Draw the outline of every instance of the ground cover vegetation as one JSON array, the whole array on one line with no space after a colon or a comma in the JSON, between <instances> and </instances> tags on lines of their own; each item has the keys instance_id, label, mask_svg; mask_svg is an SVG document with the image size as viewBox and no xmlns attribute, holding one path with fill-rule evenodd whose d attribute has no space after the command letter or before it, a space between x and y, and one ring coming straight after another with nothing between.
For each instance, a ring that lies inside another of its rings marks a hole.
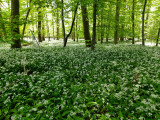
<instances>
[{"instance_id":1,"label":"ground cover vegetation","mask_svg":"<svg viewBox=\"0 0 160 120\"><path fill-rule=\"evenodd\" d=\"M138 120L143 120L160 119L160 57L160 48L158 47L160 34L160 0L0 0L0 119L9 120L26 120L30 119L41 120L61 120L65 119L70 120L115 120L119 119ZM155 47L146 47L150 45Z\"/></svg>"},{"instance_id":2,"label":"ground cover vegetation","mask_svg":"<svg viewBox=\"0 0 160 120\"><path fill-rule=\"evenodd\" d=\"M160 102L159 98L160 90L159 86L160 82L160 73L159 69L160 53L160 49L153 47L143 47L139 46L113 46L106 49L102 48L97 48L94 52L82 46L77 47L71 46L65 49L58 47L44 47L42 52L37 49L29 48L16 50L4 49L0 51L0 84L1 88L0 111L0 119L69 119L67 120L75 119L79 120L88 119L99 119L103 120L112 119L160 119Z\"/></svg>"}]
</instances>

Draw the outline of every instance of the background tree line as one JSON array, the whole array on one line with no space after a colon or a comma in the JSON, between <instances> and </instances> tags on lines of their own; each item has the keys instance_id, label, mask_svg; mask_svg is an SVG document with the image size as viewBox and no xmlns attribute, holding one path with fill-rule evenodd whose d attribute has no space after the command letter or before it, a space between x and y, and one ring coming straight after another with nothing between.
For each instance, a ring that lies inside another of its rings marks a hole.
<instances>
[{"instance_id":1,"label":"background tree line","mask_svg":"<svg viewBox=\"0 0 160 120\"><path fill-rule=\"evenodd\" d=\"M131 40L134 45L136 40L142 41L142 45L145 45L145 40L152 40L156 42L157 46L160 32L160 0L20 0L3 0L5 1L0 0L0 37L1 41L10 43L12 48L21 48L21 43L25 37L32 37L28 29L31 29L38 38L39 42L43 42L47 37L50 42L51 38L58 40L63 37L64 44L64 48L67 44L67 41L69 37L78 42L79 39L85 39L86 47L92 47L93 50L95 45L99 40L101 44L102 43L108 43L110 39L114 39L114 44L118 44L119 41Z\"/></svg>"}]
</instances>

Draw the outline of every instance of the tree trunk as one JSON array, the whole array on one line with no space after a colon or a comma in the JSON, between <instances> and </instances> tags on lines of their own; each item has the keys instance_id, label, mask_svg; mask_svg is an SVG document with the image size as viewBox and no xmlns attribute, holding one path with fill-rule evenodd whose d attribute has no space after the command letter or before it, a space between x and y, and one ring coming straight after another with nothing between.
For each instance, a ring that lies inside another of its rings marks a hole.
<instances>
[{"instance_id":1,"label":"tree trunk","mask_svg":"<svg viewBox=\"0 0 160 120\"><path fill-rule=\"evenodd\" d=\"M55 28L54 23L54 19L52 19L52 23L53 27L53 40L55 40L55 39L54 30L55 32L54 26ZM52 18L54 17L53 13L52 15Z\"/></svg>"},{"instance_id":2,"label":"tree trunk","mask_svg":"<svg viewBox=\"0 0 160 120\"><path fill-rule=\"evenodd\" d=\"M21 40L23 40L24 35L27 22L28 17L31 9L29 8L26 15L25 20L25 21L22 32L22 36ZM29 3L30 5L32 1L32 0L30 0ZM27 5L28 5L28 4L27 3Z\"/></svg>"},{"instance_id":3,"label":"tree trunk","mask_svg":"<svg viewBox=\"0 0 160 120\"><path fill-rule=\"evenodd\" d=\"M158 46L160 33L160 26L159 26L157 39L156 44L156 46Z\"/></svg>"},{"instance_id":4,"label":"tree trunk","mask_svg":"<svg viewBox=\"0 0 160 120\"><path fill-rule=\"evenodd\" d=\"M46 13L46 18L47 18L46 22L47 26L47 33L48 41L50 41L50 32L49 28L48 17Z\"/></svg>"},{"instance_id":5,"label":"tree trunk","mask_svg":"<svg viewBox=\"0 0 160 120\"><path fill-rule=\"evenodd\" d=\"M103 9L102 7L101 16L101 45L103 43L104 35L104 24L103 26L104 22L103 13Z\"/></svg>"},{"instance_id":6,"label":"tree trunk","mask_svg":"<svg viewBox=\"0 0 160 120\"><path fill-rule=\"evenodd\" d=\"M78 21L76 17L76 39L78 43L78 36L79 38L78 29Z\"/></svg>"},{"instance_id":7,"label":"tree trunk","mask_svg":"<svg viewBox=\"0 0 160 120\"><path fill-rule=\"evenodd\" d=\"M96 18L97 12L96 14L97 10L97 1L96 0L92 1L94 2L93 5L93 34L92 43L91 50L94 50L96 41Z\"/></svg>"},{"instance_id":8,"label":"tree trunk","mask_svg":"<svg viewBox=\"0 0 160 120\"><path fill-rule=\"evenodd\" d=\"M62 4L61 16L62 22L62 26L63 36L63 40L65 44L65 31L64 18L64 4L63 0L61 0Z\"/></svg>"},{"instance_id":9,"label":"tree trunk","mask_svg":"<svg viewBox=\"0 0 160 120\"><path fill-rule=\"evenodd\" d=\"M43 19L42 26L42 41L45 41L45 21Z\"/></svg>"},{"instance_id":10,"label":"tree trunk","mask_svg":"<svg viewBox=\"0 0 160 120\"><path fill-rule=\"evenodd\" d=\"M144 6L142 14L142 45L145 46L145 42L144 33L144 24L145 12L147 1L148 0L145 0Z\"/></svg>"},{"instance_id":11,"label":"tree trunk","mask_svg":"<svg viewBox=\"0 0 160 120\"><path fill-rule=\"evenodd\" d=\"M74 13L74 16L72 22L71 28L69 34L65 37L64 46L65 48L67 43L68 38L71 34L73 29L76 16L77 12L78 6L79 3L77 3Z\"/></svg>"},{"instance_id":12,"label":"tree trunk","mask_svg":"<svg viewBox=\"0 0 160 120\"><path fill-rule=\"evenodd\" d=\"M19 35L19 0L11 0L11 27L12 41L13 42L11 46L11 48L21 48L21 43Z\"/></svg>"},{"instance_id":13,"label":"tree trunk","mask_svg":"<svg viewBox=\"0 0 160 120\"><path fill-rule=\"evenodd\" d=\"M42 42L41 31L42 18L41 14L41 10L39 8L38 17L38 38L39 42Z\"/></svg>"},{"instance_id":14,"label":"tree trunk","mask_svg":"<svg viewBox=\"0 0 160 120\"><path fill-rule=\"evenodd\" d=\"M115 23L115 27L114 40L114 44L118 44L118 39L119 39L118 35L119 23L119 19L120 5L120 0L117 0L116 9Z\"/></svg>"},{"instance_id":15,"label":"tree trunk","mask_svg":"<svg viewBox=\"0 0 160 120\"><path fill-rule=\"evenodd\" d=\"M135 44L135 19L134 21L135 17L134 19L135 7L135 0L133 0L132 13L132 44Z\"/></svg>"},{"instance_id":16,"label":"tree trunk","mask_svg":"<svg viewBox=\"0 0 160 120\"><path fill-rule=\"evenodd\" d=\"M81 2L82 17L83 23L83 29L84 37L86 45L86 47L91 47L91 39L89 29L89 22L87 8L84 4L83 6Z\"/></svg>"},{"instance_id":17,"label":"tree trunk","mask_svg":"<svg viewBox=\"0 0 160 120\"><path fill-rule=\"evenodd\" d=\"M110 10L108 13L107 18L108 18L107 22L107 26L106 31L107 32L106 39L106 43L108 43L108 41L110 34L110 28L111 24L110 26L111 22L109 19L110 15L111 17L111 12L109 12L112 11L112 7L113 6L109 5L109 10Z\"/></svg>"},{"instance_id":18,"label":"tree trunk","mask_svg":"<svg viewBox=\"0 0 160 120\"><path fill-rule=\"evenodd\" d=\"M1 20L0 24L3 31L3 35L4 39L7 39L7 35L6 30L3 19L1 12L1 7L0 10L0 22Z\"/></svg>"},{"instance_id":19,"label":"tree trunk","mask_svg":"<svg viewBox=\"0 0 160 120\"><path fill-rule=\"evenodd\" d=\"M59 40L59 11L57 6L57 17L56 21L57 25L57 40Z\"/></svg>"}]
</instances>

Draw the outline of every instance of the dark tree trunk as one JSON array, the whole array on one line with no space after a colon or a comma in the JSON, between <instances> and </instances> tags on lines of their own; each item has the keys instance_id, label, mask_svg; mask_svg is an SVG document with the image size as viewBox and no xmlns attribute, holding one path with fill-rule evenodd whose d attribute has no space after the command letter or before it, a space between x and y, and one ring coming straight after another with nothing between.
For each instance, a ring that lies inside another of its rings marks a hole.
<instances>
[{"instance_id":1,"label":"dark tree trunk","mask_svg":"<svg viewBox=\"0 0 160 120\"><path fill-rule=\"evenodd\" d=\"M38 38L39 42L42 42L41 32L41 28L42 20L41 11L39 9L38 16Z\"/></svg>"},{"instance_id":2,"label":"dark tree trunk","mask_svg":"<svg viewBox=\"0 0 160 120\"><path fill-rule=\"evenodd\" d=\"M45 41L45 22L44 24L45 21L43 19L42 26L42 41Z\"/></svg>"},{"instance_id":3,"label":"dark tree trunk","mask_svg":"<svg viewBox=\"0 0 160 120\"><path fill-rule=\"evenodd\" d=\"M76 37L77 43L79 38L77 37L79 37L78 30L78 21L76 17Z\"/></svg>"},{"instance_id":4,"label":"dark tree trunk","mask_svg":"<svg viewBox=\"0 0 160 120\"><path fill-rule=\"evenodd\" d=\"M72 34L72 40L75 41L75 27L73 27ZM72 14L72 18L73 20L74 15L73 11Z\"/></svg>"},{"instance_id":5,"label":"dark tree trunk","mask_svg":"<svg viewBox=\"0 0 160 120\"><path fill-rule=\"evenodd\" d=\"M13 44L12 42L11 48L21 48L21 43L19 35L19 0L11 0L11 30L12 38Z\"/></svg>"},{"instance_id":6,"label":"dark tree trunk","mask_svg":"<svg viewBox=\"0 0 160 120\"><path fill-rule=\"evenodd\" d=\"M117 0L116 9L115 23L115 27L114 40L114 44L118 44L119 37L118 36L119 23L119 19L120 5L120 0Z\"/></svg>"},{"instance_id":7,"label":"dark tree trunk","mask_svg":"<svg viewBox=\"0 0 160 120\"><path fill-rule=\"evenodd\" d=\"M144 33L144 22L145 24L144 20L145 16L145 11L147 3L147 0L145 0L145 1L142 14L142 45L145 46L145 42Z\"/></svg>"},{"instance_id":8,"label":"dark tree trunk","mask_svg":"<svg viewBox=\"0 0 160 120\"><path fill-rule=\"evenodd\" d=\"M159 26L157 39L156 44L156 46L158 46L160 33L160 26Z\"/></svg>"},{"instance_id":9,"label":"dark tree trunk","mask_svg":"<svg viewBox=\"0 0 160 120\"><path fill-rule=\"evenodd\" d=\"M135 7L135 0L133 0L132 13L132 44L135 44L135 19L134 21L135 17L134 19Z\"/></svg>"},{"instance_id":10,"label":"dark tree trunk","mask_svg":"<svg viewBox=\"0 0 160 120\"><path fill-rule=\"evenodd\" d=\"M84 37L86 45L86 47L91 47L91 39L89 29L89 22L87 8L84 4L83 6L81 2L82 17L83 23L83 29Z\"/></svg>"},{"instance_id":11,"label":"dark tree trunk","mask_svg":"<svg viewBox=\"0 0 160 120\"><path fill-rule=\"evenodd\" d=\"M23 40L24 35L27 22L28 17L31 9L29 8L26 15L25 20L25 21L22 32L22 36L21 40ZM32 0L30 0L29 3L30 5L32 1ZM28 5L28 4L27 3L27 5Z\"/></svg>"},{"instance_id":12,"label":"dark tree trunk","mask_svg":"<svg viewBox=\"0 0 160 120\"><path fill-rule=\"evenodd\" d=\"M96 41L96 18L97 12L96 14L97 10L97 2L98 1L94 0L93 7L93 34L92 43L91 50L94 50Z\"/></svg>"},{"instance_id":13,"label":"dark tree trunk","mask_svg":"<svg viewBox=\"0 0 160 120\"><path fill-rule=\"evenodd\" d=\"M108 18L106 31L107 33L106 38L106 42L107 44L109 39L110 33L110 28L111 24L110 26L111 23L109 19L110 15L111 17L111 12L108 12L107 18ZM113 6L109 5L109 10L112 11L112 7Z\"/></svg>"},{"instance_id":14,"label":"dark tree trunk","mask_svg":"<svg viewBox=\"0 0 160 120\"><path fill-rule=\"evenodd\" d=\"M104 11L103 13L104 9L103 11L104 8L102 8L101 15L101 43L103 43L104 35L104 16L103 18Z\"/></svg>"},{"instance_id":15,"label":"dark tree trunk","mask_svg":"<svg viewBox=\"0 0 160 120\"><path fill-rule=\"evenodd\" d=\"M63 40L65 44L65 31L64 18L64 4L63 0L61 0L62 4L61 16L62 22L62 26L63 36Z\"/></svg>"},{"instance_id":16,"label":"dark tree trunk","mask_svg":"<svg viewBox=\"0 0 160 120\"><path fill-rule=\"evenodd\" d=\"M74 12L74 16L72 22L71 28L69 33L68 34L65 38L64 45L64 47L66 47L68 38L71 34L73 29L76 16L77 12L78 6L79 3L78 2Z\"/></svg>"}]
</instances>

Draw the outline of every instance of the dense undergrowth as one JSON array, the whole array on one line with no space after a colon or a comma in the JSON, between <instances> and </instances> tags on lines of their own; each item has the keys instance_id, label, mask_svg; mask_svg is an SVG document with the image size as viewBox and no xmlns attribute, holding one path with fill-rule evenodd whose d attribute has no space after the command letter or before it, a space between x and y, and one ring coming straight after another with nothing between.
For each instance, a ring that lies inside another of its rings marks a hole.
<instances>
[{"instance_id":1,"label":"dense undergrowth","mask_svg":"<svg viewBox=\"0 0 160 120\"><path fill-rule=\"evenodd\" d=\"M114 119L149 119L160 119L160 49L153 47L127 46L112 46L114 47L98 48L93 52L83 47L69 47L64 49L60 47L53 47L45 48L41 51L29 48L18 50L1 50L0 53L0 119L26 120L31 119L39 120L40 119L45 120L52 119L63 120L61 119L76 120L88 120L92 119L94 120L99 119L103 120Z\"/></svg>"}]
</instances>

